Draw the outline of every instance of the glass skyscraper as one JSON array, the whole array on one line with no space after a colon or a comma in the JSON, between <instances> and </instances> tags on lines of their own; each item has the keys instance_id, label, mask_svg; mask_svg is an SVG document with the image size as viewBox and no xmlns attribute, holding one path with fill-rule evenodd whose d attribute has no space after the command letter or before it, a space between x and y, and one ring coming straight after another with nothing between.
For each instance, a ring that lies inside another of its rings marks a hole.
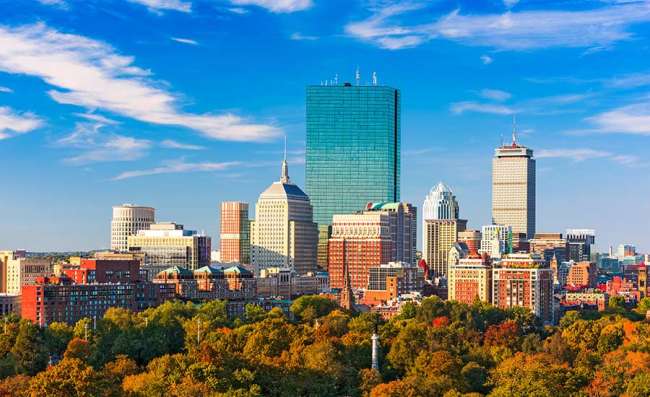
<instances>
[{"instance_id":1,"label":"glass skyscraper","mask_svg":"<svg viewBox=\"0 0 650 397\"><path fill-rule=\"evenodd\" d=\"M306 190L314 209L314 221L318 223L320 228L330 225L334 214L348 214L363 210L367 202L400 202L400 90L385 86L356 86L346 83L342 85L318 86L308 86L306 106L307 130L306 155Z\"/></svg>"}]
</instances>

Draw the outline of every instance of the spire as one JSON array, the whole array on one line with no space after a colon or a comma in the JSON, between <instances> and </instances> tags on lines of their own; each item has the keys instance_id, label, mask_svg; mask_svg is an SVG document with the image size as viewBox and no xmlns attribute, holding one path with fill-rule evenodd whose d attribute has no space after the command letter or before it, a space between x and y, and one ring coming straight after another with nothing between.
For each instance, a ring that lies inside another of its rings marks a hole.
<instances>
[{"instance_id":1,"label":"spire","mask_svg":"<svg viewBox=\"0 0 650 397\"><path fill-rule=\"evenodd\" d=\"M345 252L346 248L346 240L343 241L344 251L343 255L344 261L344 285L340 294L340 306L345 309L349 310L354 311L354 296L352 291L348 265Z\"/></svg>"},{"instance_id":2,"label":"spire","mask_svg":"<svg viewBox=\"0 0 650 397\"><path fill-rule=\"evenodd\" d=\"M516 133L516 116L517 115L513 114L513 118L512 135L512 145L513 147L517 146Z\"/></svg>"},{"instance_id":3,"label":"spire","mask_svg":"<svg viewBox=\"0 0 650 397\"><path fill-rule=\"evenodd\" d=\"M287 153L287 144L286 137L285 135L284 144L284 155L282 163L281 173L281 177L280 182L285 183L289 183L290 181L288 172Z\"/></svg>"}]
</instances>

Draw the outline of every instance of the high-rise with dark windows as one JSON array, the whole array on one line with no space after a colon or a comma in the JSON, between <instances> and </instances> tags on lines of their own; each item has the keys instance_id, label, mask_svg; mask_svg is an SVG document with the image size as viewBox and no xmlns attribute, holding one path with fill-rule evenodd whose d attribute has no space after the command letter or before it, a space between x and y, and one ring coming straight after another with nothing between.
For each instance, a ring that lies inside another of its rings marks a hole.
<instances>
[{"instance_id":1,"label":"high-rise with dark windows","mask_svg":"<svg viewBox=\"0 0 650 397\"><path fill-rule=\"evenodd\" d=\"M306 151L306 190L314 209L314 220L319 226L319 266L326 268L327 240L331 231L332 218L334 214L349 214L357 211L369 202L400 202L400 91L391 87L375 85L354 85L347 83L333 85L307 86L306 123L307 128Z\"/></svg>"}]
</instances>

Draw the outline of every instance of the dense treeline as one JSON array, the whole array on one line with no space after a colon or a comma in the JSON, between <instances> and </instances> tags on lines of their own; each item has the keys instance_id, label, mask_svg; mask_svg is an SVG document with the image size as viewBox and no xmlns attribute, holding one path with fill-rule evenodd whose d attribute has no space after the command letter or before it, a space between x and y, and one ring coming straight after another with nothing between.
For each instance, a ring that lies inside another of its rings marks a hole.
<instances>
[{"instance_id":1,"label":"dense treeline","mask_svg":"<svg viewBox=\"0 0 650 397\"><path fill-rule=\"evenodd\" d=\"M613 300L609 310L603 313L568 313L557 327L541 327L530 313L524 310L502 310L478 302L471 306L427 297L420 306L406 305L399 316L387 322L372 313L353 314L345 312L324 297L308 296L296 300L291 308L293 321L277 309L267 312L254 305L248 305L242 318L228 319L224 302L214 301L200 305L171 302L138 314L121 309L111 309L95 324L86 318L72 327L58 322L42 329L15 317L6 317L0 340L0 395L31 396L362 396L374 397L395 396L646 396L650 395L650 325L642 320L650 300L643 301L637 312L626 310L618 299ZM379 371L370 369L372 333L376 326L381 339L381 367Z\"/></svg>"}]
</instances>

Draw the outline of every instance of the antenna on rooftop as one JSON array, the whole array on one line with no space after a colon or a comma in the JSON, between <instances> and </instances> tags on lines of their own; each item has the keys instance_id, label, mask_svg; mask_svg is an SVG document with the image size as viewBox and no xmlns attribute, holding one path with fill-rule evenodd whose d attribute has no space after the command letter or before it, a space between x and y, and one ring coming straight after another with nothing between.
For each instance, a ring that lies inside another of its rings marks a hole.
<instances>
[{"instance_id":1,"label":"antenna on rooftop","mask_svg":"<svg viewBox=\"0 0 650 397\"><path fill-rule=\"evenodd\" d=\"M514 147L517 143L516 138L516 116L517 115L513 114L513 118L512 135L512 143Z\"/></svg>"},{"instance_id":2,"label":"antenna on rooftop","mask_svg":"<svg viewBox=\"0 0 650 397\"><path fill-rule=\"evenodd\" d=\"M338 85L338 81L339 77L338 74L339 73L335 74L334 81L334 85Z\"/></svg>"},{"instance_id":3,"label":"antenna on rooftop","mask_svg":"<svg viewBox=\"0 0 650 397\"><path fill-rule=\"evenodd\" d=\"M377 74L377 73L373 71L372 76L372 82L373 86L377 86L378 85Z\"/></svg>"},{"instance_id":4,"label":"antenna on rooftop","mask_svg":"<svg viewBox=\"0 0 650 397\"><path fill-rule=\"evenodd\" d=\"M285 134L284 139L284 161L288 160L287 159L287 137Z\"/></svg>"},{"instance_id":5,"label":"antenna on rooftop","mask_svg":"<svg viewBox=\"0 0 650 397\"><path fill-rule=\"evenodd\" d=\"M357 66L355 74L356 85L359 86L360 84L360 80L361 76L360 75L360 71L359 66Z\"/></svg>"}]
</instances>

